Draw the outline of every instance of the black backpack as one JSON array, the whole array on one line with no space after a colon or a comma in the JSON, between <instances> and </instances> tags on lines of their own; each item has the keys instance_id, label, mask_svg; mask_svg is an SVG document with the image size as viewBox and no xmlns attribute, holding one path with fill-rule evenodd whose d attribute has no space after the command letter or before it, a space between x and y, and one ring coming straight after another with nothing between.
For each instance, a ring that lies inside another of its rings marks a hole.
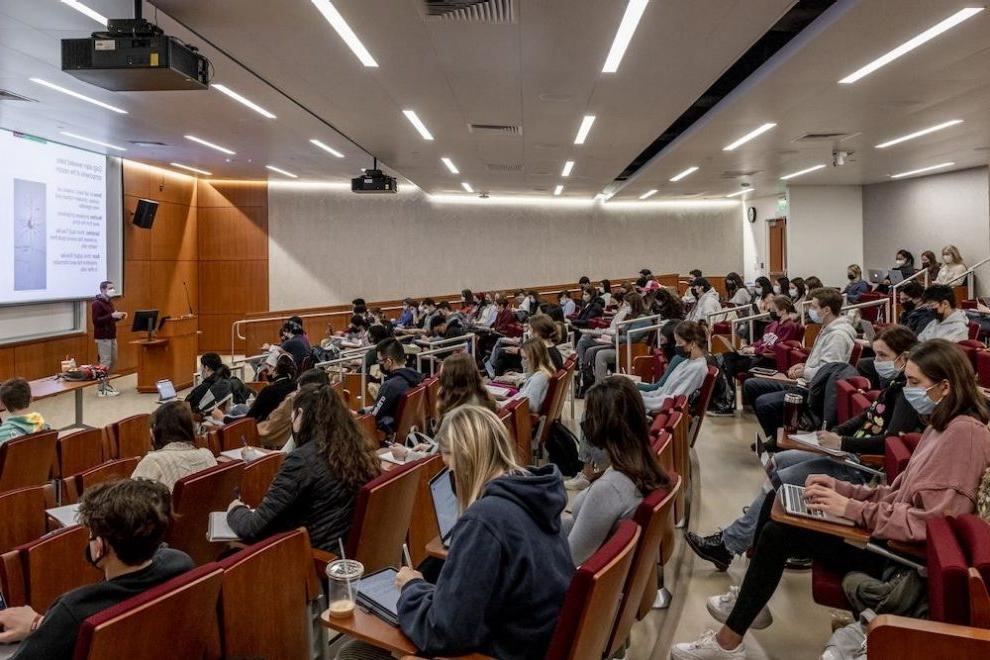
<instances>
[{"instance_id":1,"label":"black backpack","mask_svg":"<svg viewBox=\"0 0 990 660\"><path fill-rule=\"evenodd\" d=\"M579 443L578 438L561 421L555 421L552 425L546 444L549 461L557 466L565 477L573 477L583 469L583 464L579 457L578 451Z\"/></svg>"}]
</instances>

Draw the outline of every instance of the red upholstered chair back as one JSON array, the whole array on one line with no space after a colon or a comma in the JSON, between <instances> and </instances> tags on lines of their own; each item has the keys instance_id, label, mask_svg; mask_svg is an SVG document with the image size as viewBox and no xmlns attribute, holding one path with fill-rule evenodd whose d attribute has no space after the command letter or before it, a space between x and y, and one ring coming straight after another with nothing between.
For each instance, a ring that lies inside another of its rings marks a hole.
<instances>
[{"instance_id":1,"label":"red upholstered chair back","mask_svg":"<svg viewBox=\"0 0 990 660\"><path fill-rule=\"evenodd\" d=\"M227 658L307 658L309 650L309 627L308 606L311 595L307 586L315 574L308 535L303 528L273 536L242 550L220 562L223 572L220 608L223 654Z\"/></svg>"},{"instance_id":2,"label":"red upholstered chair back","mask_svg":"<svg viewBox=\"0 0 990 660\"><path fill-rule=\"evenodd\" d=\"M188 660L210 660L221 657L218 625L217 606L223 574L219 565L212 563L188 572L86 619L81 625L76 642L74 660L106 660L127 658L127 660L158 660L164 656Z\"/></svg>"},{"instance_id":3,"label":"red upholstered chair back","mask_svg":"<svg viewBox=\"0 0 990 660\"><path fill-rule=\"evenodd\" d=\"M865 393L856 392L852 395L850 403L850 413L853 418L859 415L866 411L872 403L872 399Z\"/></svg>"},{"instance_id":4,"label":"red upholstered chair back","mask_svg":"<svg viewBox=\"0 0 990 660\"><path fill-rule=\"evenodd\" d=\"M274 452L263 457L251 461L245 464L241 478L240 488L241 492L241 500L250 507L255 508L260 504L268 490L275 476L278 472L287 454L280 452Z\"/></svg>"},{"instance_id":5,"label":"red upholstered chair back","mask_svg":"<svg viewBox=\"0 0 990 660\"><path fill-rule=\"evenodd\" d=\"M773 349L776 370L786 372L792 363L790 354L792 350L802 348L802 344L795 340L787 340L783 342L778 342L774 344Z\"/></svg>"},{"instance_id":6,"label":"red upholstered chair back","mask_svg":"<svg viewBox=\"0 0 990 660\"><path fill-rule=\"evenodd\" d=\"M83 471L77 474L65 476L64 485L64 494L63 505L77 502L87 488L97 484L116 479L128 478L133 472L141 458L136 456L108 461L97 466Z\"/></svg>"},{"instance_id":7,"label":"red upholstered chair back","mask_svg":"<svg viewBox=\"0 0 990 660\"><path fill-rule=\"evenodd\" d=\"M42 486L31 486L0 493L0 553L4 553L18 546L40 538L47 531L45 509L55 507L54 489L50 483Z\"/></svg>"},{"instance_id":8,"label":"red upholstered chair back","mask_svg":"<svg viewBox=\"0 0 990 660\"><path fill-rule=\"evenodd\" d=\"M655 590L656 584L649 584L649 577L653 574L660 548L667 547L670 553L674 544L674 501L680 482L679 477L672 475L673 483L669 489L658 489L645 496L633 515L633 521L640 527L641 535L634 552L629 572L621 595L621 599L605 657L611 658L617 655L627 639L634 622L645 590Z\"/></svg>"},{"instance_id":9,"label":"red upholstered chair back","mask_svg":"<svg viewBox=\"0 0 990 660\"><path fill-rule=\"evenodd\" d=\"M376 421L374 416L369 414L365 414L358 416L355 420L365 439L368 443L370 447L377 450L382 446L382 437L377 427Z\"/></svg>"},{"instance_id":10,"label":"red upholstered chair back","mask_svg":"<svg viewBox=\"0 0 990 660\"><path fill-rule=\"evenodd\" d=\"M977 322L970 321L968 324L968 339L973 340L977 340L980 334L980 326Z\"/></svg>"},{"instance_id":11,"label":"red upholstered chair back","mask_svg":"<svg viewBox=\"0 0 990 660\"><path fill-rule=\"evenodd\" d=\"M933 518L926 522L926 560L928 573L930 618L936 621L968 625L969 621L968 599L961 595L967 593L968 565L966 556L958 541L949 518Z\"/></svg>"},{"instance_id":12,"label":"red upholstered chair back","mask_svg":"<svg viewBox=\"0 0 990 660\"><path fill-rule=\"evenodd\" d=\"M239 487L245 464L239 460L218 465L182 478L174 485L172 497L173 518L166 537L169 545L189 554L197 564L205 564L214 560L223 547L208 541L207 534L210 512L225 511L234 497L234 490Z\"/></svg>"},{"instance_id":13,"label":"red upholstered chair back","mask_svg":"<svg viewBox=\"0 0 990 660\"><path fill-rule=\"evenodd\" d=\"M854 342L852 350L850 355L849 362L852 366L856 366L859 360L862 355L863 349L863 345L858 342Z\"/></svg>"},{"instance_id":14,"label":"red upholstered chair back","mask_svg":"<svg viewBox=\"0 0 990 660\"><path fill-rule=\"evenodd\" d=\"M8 605L28 605L38 612L45 612L60 595L79 587L99 582L104 579L103 572L90 565L84 554L89 538L89 531L84 526L77 525L57 530L39 539L23 545L10 552L15 555L22 576L24 598L22 602L8 602Z\"/></svg>"},{"instance_id":15,"label":"red upholstered chair back","mask_svg":"<svg viewBox=\"0 0 990 660\"><path fill-rule=\"evenodd\" d=\"M111 436L111 458L142 457L151 450L150 425L150 414L139 414L130 416L112 424L107 427L108 432Z\"/></svg>"},{"instance_id":16,"label":"red upholstered chair back","mask_svg":"<svg viewBox=\"0 0 990 660\"><path fill-rule=\"evenodd\" d=\"M0 492L47 484L56 455L55 449L58 432L51 430L22 436L0 444Z\"/></svg>"},{"instance_id":17,"label":"red upholstered chair back","mask_svg":"<svg viewBox=\"0 0 990 660\"><path fill-rule=\"evenodd\" d=\"M604 657L618 611L621 594L631 567L634 552L641 533L638 525L630 519L622 522L601 548L577 569L567 590L551 642L546 655L546 660L600 660Z\"/></svg>"},{"instance_id":18,"label":"red upholstered chair back","mask_svg":"<svg viewBox=\"0 0 990 660\"><path fill-rule=\"evenodd\" d=\"M106 430L101 428L91 428L77 431L58 438L56 442L56 458L53 476L58 479L64 479L66 475L73 475L98 465L109 459L109 444Z\"/></svg>"},{"instance_id":19,"label":"red upholstered chair back","mask_svg":"<svg viewBox=\"0 0 990 660\"><path fill-rule=\"evenodd\" d=\"M851 400L854 393L861 390L864 391L870 388L870 384L869 380L863 377L856 376L836 381L836 404L837 420L839 424L843 423L852 417L851 408Z\"/></svg>"},{"instance_id":20,"label":"red upholstered chair back","mask_svg":"<svg viewBox=\"0 0 990 660\"><path fill-rule=\"evenodd\" d=\"M530 416L528 398L518 398L510 401L499 410L499 416L506 425L512 442L515 448L516 460L521 465L528 465L532 463L532 421Z\"/></svg>"},{"instance_id":21,"label":"red upholstered chair back","mask_svg":"<svg viewBox=\"0 0 990 660\"><path fill-rule=\"evenodd\" d=\"M978 367L977 360L977 353L986 350L986 345L974 338L970 338L957 343L957 345L966 353L975 371Z\"/></svg>"},{"instance_id":22,"label":"red upholstered chair back","mask_svg":"<svg viewBox=\"0 0 990 660\"><path fill-rule=\"evenodd\" d=\"M710 365L706 376L699 390L699 395L693 408L690 412L691 416L691 427L689 433L690 445L693 446L696 442L710 402L719 372L718 368Z\"/></svg>"},{"instance_id":23,"label":"red upholstered chair back","mask_svg":"<svg viewBox=\"0 0 990 660\"><path fill-rule=\"evenodd\" d=\"M970 568L969 588L970 594L970 616L966 624L990 629L990 595L987 590L990 583L990 523L975 515L968 514L949 519Z\"/></svg>"},{"instance_id":24,"label":"red upholstered chair back","mask_svg":"<svg viewBox=\"0 0 990 660\"><path fill-rule=\"evenodd\" d=\"M676 473L675 464L673 436L671 432L665 429L660 431L657 435L651 437L651 447L658 456L662 467L668 475Z\"/></svg>"},{"instance_id":25,"label":"red upholstered chair back","mask_svg":"<svg viewBox=\"0 0 990 660\"><path fill-rule=\"evenodd\" d=\"M545 444L549 437L553 423L560 418L566 396L566 389L574 370L574 364L569 357L563 368L559 369L549 380L548 388L538 416L543 418L537 441L540 445Z\"/></svg>"},{"instance_id":26,"label":"red upholstered chair back","mask_svg":"<svg viewBox=\"0 0 990 660\"><path fill-rule=\"evenodd\" d=\"M439 424L438 407L440 388L440 381L439 374L426 379L421 383L425 388L425 408L424 412L426 420L424 432L430 432Z\"/></svg>"},{"instance_id":27,"label":"red upholstered chair back","mask_svg":"<svg viewBox=\"0 0 990 660\"><path fill-rule=\"evenodd\" d=\"M990 349L976 352L976 364L977 378L980 385L984 387L990 387Z\"/></svg>"},{"instance_id":28,"label":"red upholstered chair back","mask_svg":"<svg viewBox=\"0 0 990 660\"><path fill-rule=\"evenodd\" d=\"M245 443L249 446L259 446L257 423L255 419L250 417L245 417L227 424L217 430L217 437L221 452L243 448Z\"/></svg>"},{"instance_id":29,"label":"red upholstered chair back","mask_svg":"<svg viewBox=\"0 0 990 660\"><path fill-rule=\"evenodd\" d=\"M888 483L892 483L895 478L905 469L910 458L920 441L921 433L909 433L898 436L890 436L885 439L884 469Z\"/></svg>"}]
</instances>

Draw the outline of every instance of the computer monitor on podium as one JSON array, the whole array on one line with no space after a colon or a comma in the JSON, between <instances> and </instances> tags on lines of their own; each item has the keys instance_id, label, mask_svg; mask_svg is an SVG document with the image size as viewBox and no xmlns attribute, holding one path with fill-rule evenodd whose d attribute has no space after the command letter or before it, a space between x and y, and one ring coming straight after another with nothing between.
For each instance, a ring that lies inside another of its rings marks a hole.
<instances>
[{"instance_id":1,"label":"computer monitor on podium","mask_svg":"<svg viewBox=\"0 0 990 660\"><path fill-rule=\"evenodd\" d=\"M159 311L156 308L151 310L137 310L134 315L132 326L132 332L147 332L147 338L150 342L154 333L158 318Z\"/></svg>"}]
</instances>

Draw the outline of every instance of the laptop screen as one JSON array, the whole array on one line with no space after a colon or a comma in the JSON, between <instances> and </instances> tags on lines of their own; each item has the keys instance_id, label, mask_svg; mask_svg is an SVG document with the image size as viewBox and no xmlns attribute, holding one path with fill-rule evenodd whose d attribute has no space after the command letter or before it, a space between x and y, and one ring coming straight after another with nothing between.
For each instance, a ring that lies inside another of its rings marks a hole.
<instances>
[{"instance_id":1,"label":"laptop screen","mask_svg":"<svg viewBox=\"0 0 990 660\"><path fill-rule=\"evenodd\" d=\"M165 379L167 380L161 380L156 383L156 386L159 394L160 400L164 401L174 399L176 396L176 391L172 381Z\"/></svg>"},{"instance_id":2,"label":"laptop screen","mask_svg":"<svg viewBox=\"0 0 990 660\"><path fill-rule=\"evenodd\" d=\"M447 540L451 531L459 517L459 510L457 498L453 488L452 474L449 469L445 469L431 479L430 484L431 497L437 521L441 539Z\"/></svg>"},{"instance_id":3,"label":"laptop screen","mask_svg":"<svg viewBox=\"0 0 990 660\"><path fill-rule=\"evenodd\" d=\"M359 598L366 599L394 617L398 617L398 601L401 594L395 584L395 578L398 572L393 568L389 567L360 579L356 586Z\"/></svg>"}]
</instances>

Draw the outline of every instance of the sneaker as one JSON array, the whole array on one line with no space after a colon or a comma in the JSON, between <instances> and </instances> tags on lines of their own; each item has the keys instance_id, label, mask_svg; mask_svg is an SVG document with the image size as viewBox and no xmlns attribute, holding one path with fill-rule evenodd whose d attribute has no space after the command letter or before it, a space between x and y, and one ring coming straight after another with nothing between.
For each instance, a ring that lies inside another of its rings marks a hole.
<instances>
[{"instance_id":1,"label":"sneaker","mask_svg":"<svg viewBox=\"0 0 990 660\"><path fill-rule=\"evenodd\" d=\"M717 409L711 409L707 410L707 415L715 417L735 417L735 410L730 408L719 408Z\"/></svg>"},{"instance_id":2,"label":"sneaker","mask_svg":"<svg viewBox=\"0 0 990 660\"><path fill-rule=\"evenodd\" d=\"M802 571L811 570L813 562L811 558L801 557L791 557L785 563L785 569L789 570Z\"/></svg>"},{"instance_id":3,"label":"sneaker","mask_svg":"<svg viewBox=\"0 0 990 660\"><path fill-rule=\"evenodd\" d=\"M579 491L587 489L591 484L585 473L581 472L574 477L566 480L564 483L566 490Z\"/></svg>"},{"instance_id":4,"label":"sneaker","mask_svg":"<svg viewBox=\"0 0 990 660\"><path fill-rule=\"evenodd\" d=\"M746 655L745 644L741 643L736 649L728 650L722 648L716 640L716 635L714 631L708 630L695 642L676 644L671 648L671 660L744 660Z\"/></svg>"},{"instance_id":5,"label":"sneaker","mask_svg":"<svg viewBox=\"0 0 990 660\"><path fill-rule=\"evenodd\" d=\"M718 571L726 571L734 558L734 554L725 547L721 530L714 534L703 537L691 532L686 532L685 539L689 546L699 557L713 563Z\"/></svg>"},{"instance_id":6,"label":"sneaker","mask_svg":"<svg viewBox=\"0 0 990 660\"><path fill-rule=\"evenodd\" d=\"M97 396L101 398L107 397L109 395L108 394L107 390L105 390L101 389L97 391Z\"/></svg>"},{"instance_id":7,"label":"sneaker","mask_svg":"<svg viewBox=\"0 0 990 660\"><path fill-rule=\"evenodd\" d=\"M119 390L113 389L112 389L105 391L104 396L109 397L116 397L120 395L121 393Z\"/></svg>"},{"instance_id":8,"label":"sneaker","mask_svg":"<svg viewBox=\"0 0 990 660\"><path fill-rule=\"evenodd\" d=\"M735 606L738 596L739 590L739 586L732 586L727 593L721 595L710 597L707 601L707 610L716 621L724 624ZM761 630L770 626L773 621L772 616L768 608L764 606L759 613L751 625L751 629Z\"/></svg>"}]
</instances>

